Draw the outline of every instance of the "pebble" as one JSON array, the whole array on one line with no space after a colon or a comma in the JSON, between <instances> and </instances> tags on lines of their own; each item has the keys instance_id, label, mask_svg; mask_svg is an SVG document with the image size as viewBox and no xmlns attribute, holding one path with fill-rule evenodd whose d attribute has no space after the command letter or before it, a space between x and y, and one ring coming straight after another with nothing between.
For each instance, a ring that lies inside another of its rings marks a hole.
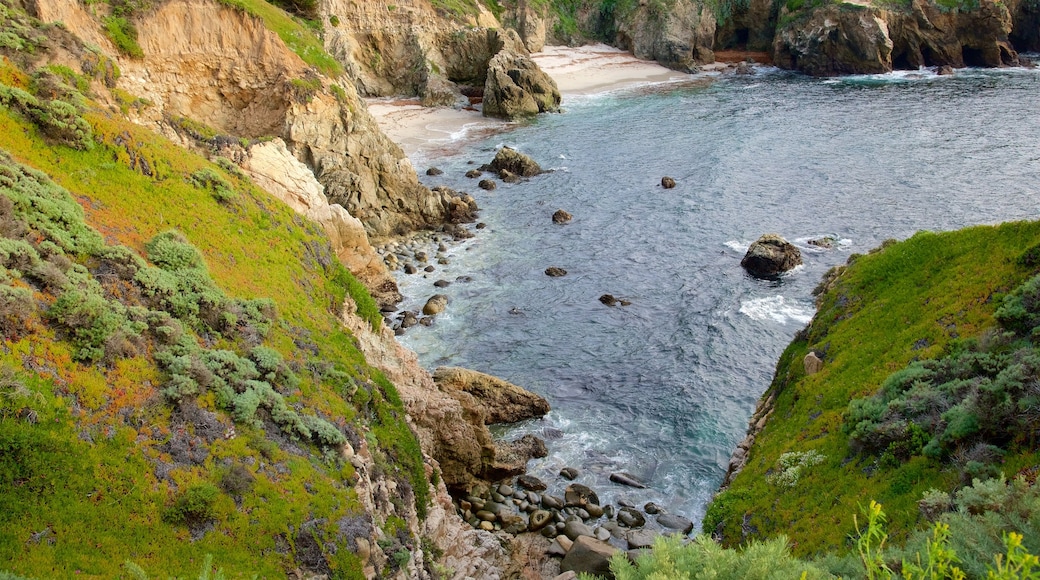
<instances>
[{"instance_id":1,"label":"pebble","mask_svg":"<svg viewBox=\"0 0 1040 580\"><path fill-rule=\"evenodd\" d=\"M492 531L494 531L495 527L491 522L486 521L482 521L479 525L479 528L483 530L491 532Z\"/></svg>"},{"instance_id":2,"label":"pebble","mask_svg":"<svg viewBox=\"0 0 1040 580\"><path fill-rule=\"evenodd\" d=\"M527 501L533 504L539 504L541 501L541 496L532 491L526 493L526 497Z\"/></svg>"},{"instance_id":3,"label":"pebble","mask_svg":"<svg viewBox=\"0 0 1040 580\"><path fill-rule=\"evenodd\" d=\"M542 528L540 532L542 536L548 538L552 539L558 536L558 531L555 526L547 526Z\"/></svg>"},{"instance_id":4,"label":"pebble","mask_svg":"<svg viewBox=\"0 0 1040 580\"><path fill-rule=\"evenodd\" d=\"M497 491L500 495L505 496L512 496L514 492L513 488L510 485L503 484L498 487Z\"/></svg>"},{"instance_id":5,"label":"pebble","mask_svg":"<svg viewBox=\"0 0 1040 580\"><path fill-rule=\"evenodd\" d=\"M575 520L566 522L562 531L565 536L573 540L580 536L593 536L593 532L591 528L582 522Z\"/></svg>"},{"instance_id":6,"label":"pebble","mask_svg":"<svg viewBox=\"0 0 1040 580\"><path fill-rule=\"evenodd\" d=\"M585 509L589 515L589 517L593 519L597 519L604 515L605 509L596 504L589 504L585 506Z\"/></svg>"},{"instance_id":7,"label":"pebble","mask_svg":"<svg viewBox=\"0 0 1040 580\"><path fill-rule=\"evenodd\" d=\"M547 485L537 477L529 475L522 475L517 478L517 485L533 492L547 490Z\"/></svg>"},{"instance_id":8,"label":"pebble","mask_svg":"<svg viewBox=\"0 0 1040 580\"><path fill-rule=\"evenodd\" d=\"M543 494L541 500L541 504L544 508L549 509L553 509L558 510L564 508L564 504L563 500L554 496L547 494Z\"/></svg>"},{"instance_id":9,"label":"pebble","mask_svg":"<svg viewBox=\"0 0 1040 580\"><path fill-rule=\"evenodd\" d=\"M543 510L537 510L530 514L529 523L529 528L533 531L537 531L547 526L552 521L553 515L551 512ZM554 529L556 527L550 526Z\"/></svg>"},{"instance_id":10,"label":"pebble","mask_svg":"<svg viewBox=\"0 0 1040 580\"><path fill-rule=\"evenodd\" d=\"M475 516L480 520L485 521L495 521L497 518L497 516L489 511L482 510L477 512L476 512Z\"/></svg>"},{"instance_id":11,"label":"pebble","mask_svg":"<svg viewBox=\"0 0 1040 580\"><path fill-rule=\"evenodd\" d=\"M661 510L659 506L653 502L649 502L644 505L643 510L648 514L653 515L657 514L661 512Z\"/></svg>"},{"instance_id":12,"label":"pebble","mask_svg":"<svg viewBox=\"0 0 1040 580\"><path fill-rule=\"evenodd\" d=\"M505 497L501 494L496 491L497 492L492 492L490 495L491 499L495 501L496 502L501 503L505 501Z\"/></svg>"},{"instance_id":13,"label":"pebble","mask_svg":"<svg viewBox=\"0 0 1040 580\"><path fill-rule=\"evenodd\" d=\"M602 527L598 527L594 533L594 537L599 540L605 542L610 539L611 535L610 531Z\"/></svg>"},{"instance_id":14,"label":"pebble","mask_svg":"<svg viewBox=\"0 0 1040 580\"><path fill-rule=\"evenodd\" d=\"M448 287L451 283L451 282L441 279L443 280L438 280L433 283L433 286L440 288Z\"/></svg>"}]
</instances>

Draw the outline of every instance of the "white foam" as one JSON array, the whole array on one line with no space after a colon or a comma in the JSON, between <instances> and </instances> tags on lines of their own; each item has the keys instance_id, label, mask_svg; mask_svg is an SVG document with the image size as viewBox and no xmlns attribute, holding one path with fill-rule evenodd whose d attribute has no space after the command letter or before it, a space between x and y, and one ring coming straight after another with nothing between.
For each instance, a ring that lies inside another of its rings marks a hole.
<instances>
[{"instance_id":1,"label":"white foam","mask_svg":"<svg viewBox=\"0 0 1040 580\"><path fill-rule=\"evenodd\" d=\"M806 324L812 320L813 312L801 304L788 302L781 294L769 297L747 300L741 304L739 311L753 320L764 321L774 321L781 324L785 324L790 322Z\"/></svg>"},{"instance_id":2,"label":"white foam","mask_svg":"<svg viewBox=\"0 0 1040 580\"><path fill-rule=\"evenodd\" d=\"M724 245L734 251L742 254L746 252L753 242L751 241L733 240L729 240L724 243Z\"/></svg>"}]
</instances>

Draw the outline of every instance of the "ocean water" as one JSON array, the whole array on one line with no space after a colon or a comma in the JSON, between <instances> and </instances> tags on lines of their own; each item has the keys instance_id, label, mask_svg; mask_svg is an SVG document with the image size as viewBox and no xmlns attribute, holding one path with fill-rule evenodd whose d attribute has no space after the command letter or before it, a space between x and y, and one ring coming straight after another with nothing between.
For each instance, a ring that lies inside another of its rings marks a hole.
<instances>
[{"instance_id":1,"label":"ocean water","mask_svg":"<svg viewBox=\"0 0 1040 580\"><path fill-rule=\"evenodd\" d=\"M482 209L476 238L449 247L449 263L428 274L397 274L407 309L417 309L435 292L449 295L450 305L431 327L413 327L402 338L426 366L459 365L497 375L545 396L554 410L545 418L495 432L506 439L533 432L547 440L550 457L530 462L529 469L561 493L560 467L574 466L605 501L652 502L699 522L784 347L815 313L811 292L827 269L890 238L903 239L920 230L949 230L971 225L1040 217L1040 70L964 70L941 78L928 71L819 80L762 68L753 77L718 76L564 101L565 111L463 147L448 157L415 156L415 167L439 166L446 174L425 181L472 193ZM738 264L749 244L767 231L778 233L802 248L804 264L775 282L749 277ZM463 172L490 160L502 144L517 148L553 172L490 192L481 191ZM609 473L621 469L641 478L650 487L638 491L608 482ZM570 225L554 225L549 217L560 207L575 215ZM628 306L605 307L597 298L607 292L632 303ZM838 240L832 250L813 247L808 241L822 236ZM550 278L542 272L551 265L567 269L566 277ZM668 191L658 186L662 176L673 176L678 186ZM442 289L431 284L471 276Z\"/></svg>"}]
</instances>

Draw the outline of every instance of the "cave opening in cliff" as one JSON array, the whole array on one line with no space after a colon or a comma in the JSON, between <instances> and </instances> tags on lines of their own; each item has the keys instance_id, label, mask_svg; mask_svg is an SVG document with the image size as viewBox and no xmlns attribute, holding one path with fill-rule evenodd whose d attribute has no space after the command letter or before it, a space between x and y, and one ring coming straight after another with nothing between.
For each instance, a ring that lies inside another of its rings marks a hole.
<instances>
[{"instance_id":1,"label":"cave opening in cliff","mask_svg":"<svg viewBox=\"0 0 1040 580\"><path fill-rule=\"evenodd\" d=\"M971 66L985 67L988 66L982 50L964 46L962 49L962 56L965 66Z\"/></svg>"},{"instance_id":2,"label":"cave opening in cliff","mask_svg":"<svg viewBox=\"0 0 1040 580\"><path fill-rule=\"evenodd\" d=\"M749 38L749 29L745 28L735 30L735 47L742 50L745 50L747 46Z\"/></svg>"}]
</instances>

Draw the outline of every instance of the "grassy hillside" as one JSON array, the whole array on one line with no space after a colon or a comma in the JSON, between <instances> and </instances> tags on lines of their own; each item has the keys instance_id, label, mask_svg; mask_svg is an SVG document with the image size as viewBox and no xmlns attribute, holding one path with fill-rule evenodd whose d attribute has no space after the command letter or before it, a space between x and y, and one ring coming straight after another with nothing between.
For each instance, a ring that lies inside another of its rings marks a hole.
<instances>
[{"instance_id":1,"label":"grassy hillside","mask_svg":"<svg viewBox=\"0 0 1040 580\"><path fill-rule=\"evenodd\" d=\"M34 21L15 8L3 3L0 71L0 469L0 569L30 577L126 577L136 564L154 577L197 576L206 554L230 576L280 577L300 567L340 577L360 577L359 542L381 527L380 550L391 556L388 570L405 564L421 539L409 536L403 517L425 513L429 491L419 449L393 385L367 364L336 316L348 292L375 326L380 320L376 305L333 255L321 229L255 187L228 162L210 163L94 104L90 91L105 91L95 52L85 51L82 70L44 66L51 36L67 33ZM396 479L400 495L390 500L390 517L373 519L360 505L355 467L338 451L344 442L370 450L377 466L371 476Z\"/></svg>"},{"instance_id":2,"label":"grassy hillside","mask_svg":"<svg viewBox=\"0 0 1040 580\"><path fill-rule=\"evenodd\" d=\"M865 256L856 256L824 282L814 321L784 352L769 392L777 395L774 413L752 448L747 466L709 508L703 529L718 532L728 545L783 533L789 537L796 555L852 550L856 534L852 519L870 499L885 505L893 545L905 542L914 530L928 525L917 504L927 490L950 493L977 478L1022 474L1033 481L1040 458L1037 442L1036 350L1035 283L1040 223L1011 223L940 234L923 232ZM801 361L812 350L824 360L823 370L808 377ZM1037 538L1027 539L1028 546L1035 554Z\"/></svg>"}]
</instances>

